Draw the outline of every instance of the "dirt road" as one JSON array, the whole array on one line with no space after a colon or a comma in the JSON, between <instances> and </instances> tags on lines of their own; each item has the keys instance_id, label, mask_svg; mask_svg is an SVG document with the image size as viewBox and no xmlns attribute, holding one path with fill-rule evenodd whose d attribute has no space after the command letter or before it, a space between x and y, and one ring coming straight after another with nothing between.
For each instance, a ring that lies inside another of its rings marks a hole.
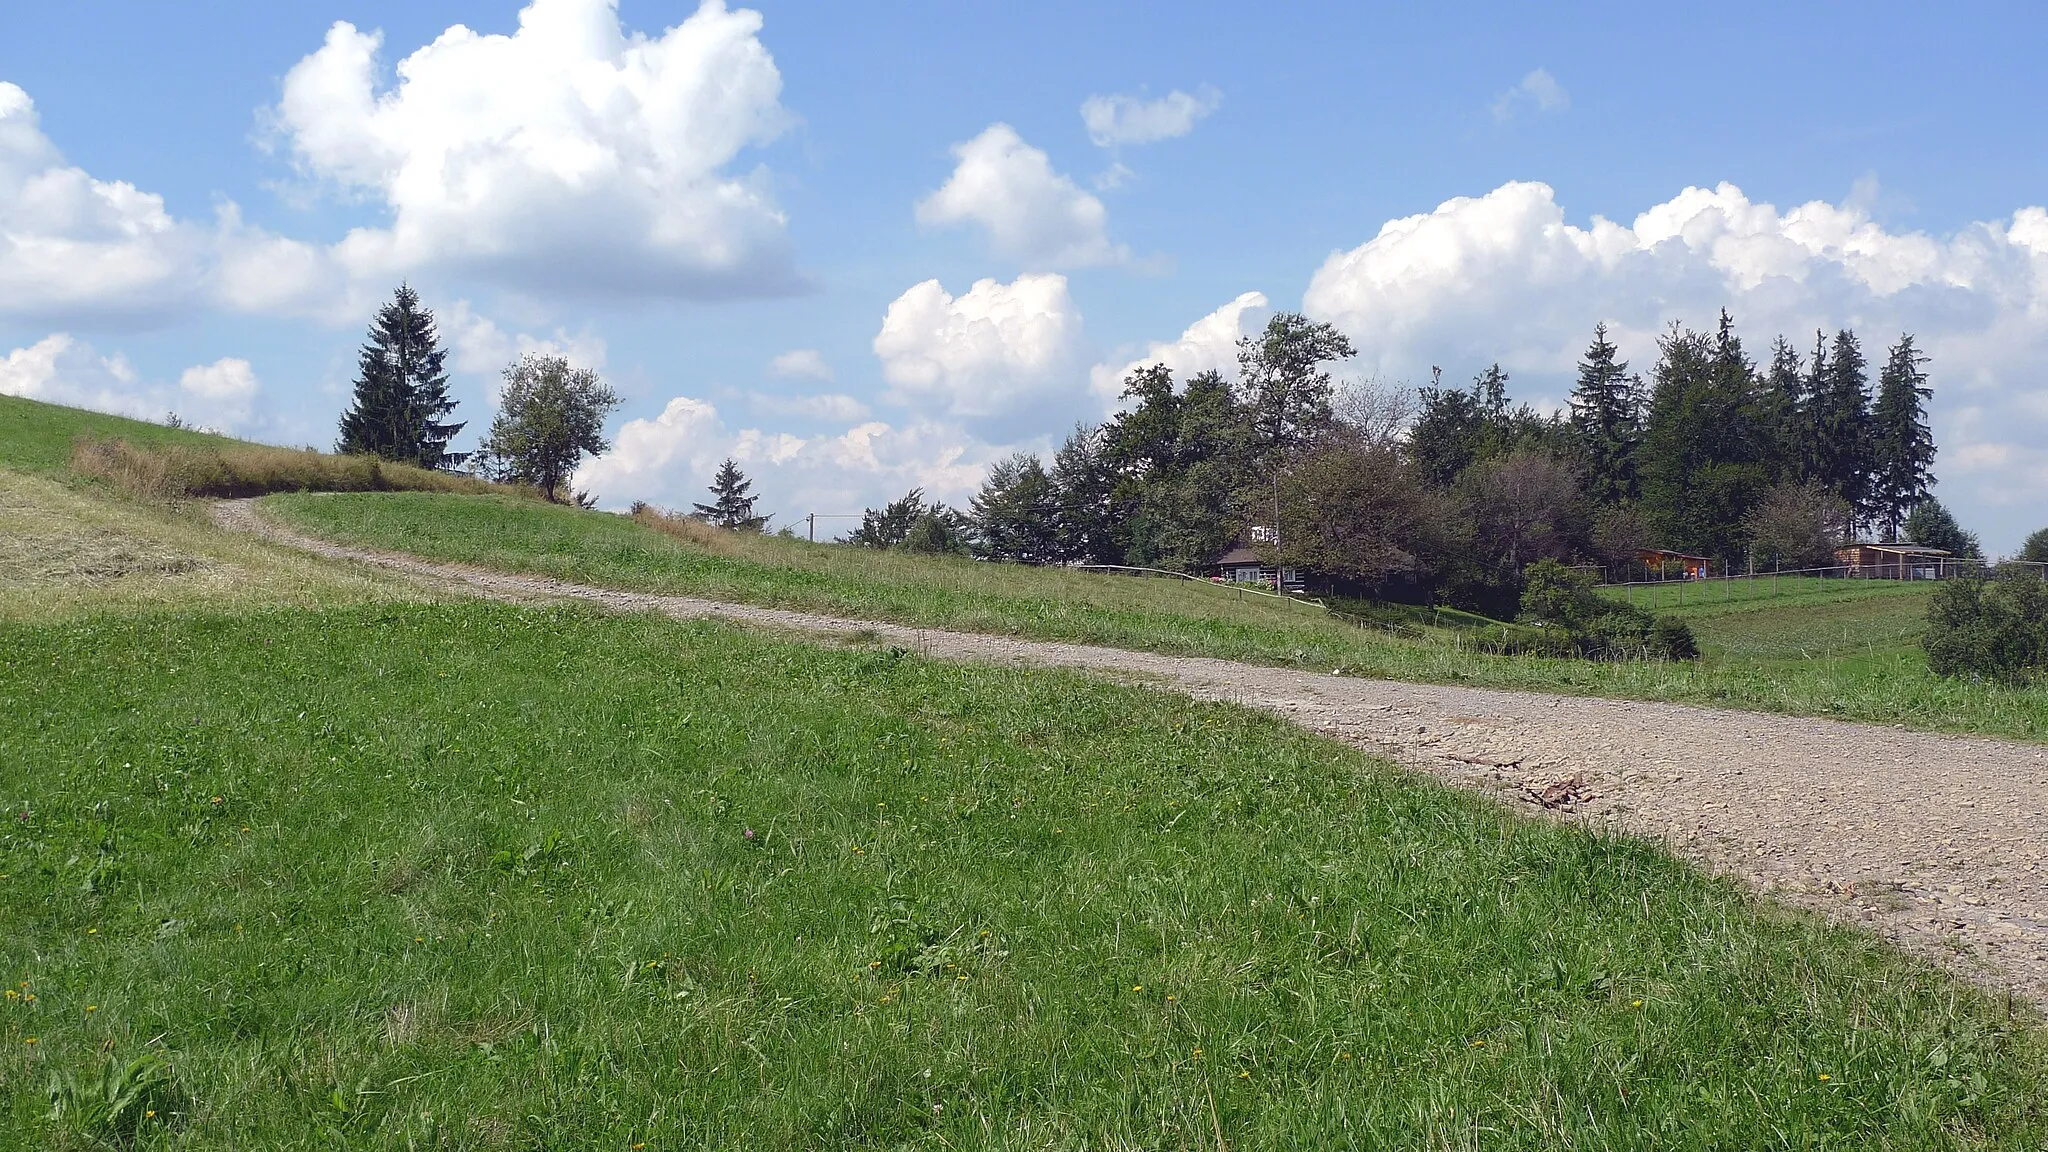
<instances>
[{"instance_id":1,"label":"dirt road","mask_svg":"<svg viewBox=\"0 0 2048 1152\"><path fill-rule=\"evenodd\" d=\"M1077 645L911 628L672 596L619 592L540 577L504 574L330 544L275 526L244 500L216 506L220 523L339 560L362 562L507 600L570 598L613 607L841 635L857 630L933 657L1093 669L1171 686L1197 697L1276 710L1303 726L1376 751L1450 782L1494 794L1513 804L1662 839L1679 853L1788 901L1860 923L1999 992L2008 989L2048 1007L2048 747L1829 721L1673 705L1373 680Z\"/></svg>"}]
</instances>

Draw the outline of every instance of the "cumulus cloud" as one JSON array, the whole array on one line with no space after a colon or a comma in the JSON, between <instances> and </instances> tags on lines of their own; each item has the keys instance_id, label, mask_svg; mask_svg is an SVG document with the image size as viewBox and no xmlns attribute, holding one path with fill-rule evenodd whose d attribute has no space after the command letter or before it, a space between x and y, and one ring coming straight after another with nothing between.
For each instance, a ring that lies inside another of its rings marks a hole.
<instances>
[{"instance_id":1,"label":"cumulus cloud","mask_svg":"<svg viewBox=\"0 0 2048 1152\"><path fill-rule=\"evenodd\" d=\"M1517 85L1498 96L1491 107L1495 119L1502 122L1510 121L1522 108L1533 107L1538 113L1561 112L1569 108L1569 96L1561 84L1546 69L1539 67L1526 74Z\"/></svg>"},{"instance_id":2,"label":"cumulus cloud","mask_svg":"<svg viewBox=\"0 0 2048 1152\"><path fill-rule=\"evenodd\" d=\"M834 379L834 373L830 365L817 349L794 349L777 355L769 362L768 371L771 376L792 379L805 379L829 382Z\"/></svg>"},{"instance_id":3,"label":"cumulus cloud","mask_svg":"<svg viewBox=\"0 0 2048 1152\"><path fill-rule=\"evenodd\" d=\"M1261 328L1270 312L1268 298L1262 293L1254 291L1242 294L1190 325L1177 340L1151 343L1141 355L1097 364L1090 372L1090 388L1108 410L1118 406L1126 377L1135 369L1162 363L1172 370L1176 379L1183 382L1190 376L1214 370L1234 380L1237 375L1237 340Z\"/></svg>"},{"instance_id":4,"label":"cumulus cloud","mask_svg":"<svg viewBox=\"0 0 2048 1152\"><path fill-rule=\"evenodd\" d=\"M701 298L786 292L798 287L781 214L759 173L734 175L726 170L744 148L772 141L791 121L779 102L781 77L759 36L761 16L708 0L680 24L654 37L622 29L614 0L531 0L512 35L484 35L457 24L397 63L394 83L382 85L380 34L337 21L320 48L290 69L271 120L295 161L316 182L382 203L390 226L354 229L333 252L353 276L381 278L429 265L466 271L536 295L607 293Z\"/></svg>"},{"instance_id":5,"label":"cumulus cloud","mask_svg":"<svg viewBox=\"0 0 2048 1152\"><path fill-rule=\"evenodd\" d=\"M229 358L185 369L176 385L144 379L120 352L104 355L89 344L67 333L54 333L28 346L0 355L0 393L147 420L158 420L173 412L188 422L222 431L246 432L256 425L253 405L262 387L248 360Z\"/></svg>"},{"instance_id":6,"label":"cumulus cloud","mask_svg":"<svg viewBox=\"0 0 2048 1152\"><path fill-rule=\"evenodd\" d=\"M888 398L929 414L959 418L984 418L1017 414L1030 405L1046 416L1046 404L1073 394L1081 380L1082 318L1070 296L1064 275L1027 273L1008 284L983 278L958 298L947 293L936 279L910 287L890 305L872 345L891 389Z\"/></svg>"},{"instance_id":7,"label":"cumulus cloud","mask_svg":"<svg viewBox=\"0 0 2048 1152\"><path fill-rule=\"evenodd\" d=\"M2042 498L2048 388L2038 380L2038 365L2048 361L2048 209L2027 206L2007 220L1973 224L1945 237L1889 230L1855 204L1812 202L1785 209L1751 199L1732 184L1686 189L1624 225L1596 216L1582 226L1569 222L1549 186L1510 182L1481 197L1451 199L1432 211L1387 222L1372 240L1329 257L1313 276L1303 303L1308 314L1338 324L1358 345L1362 367L1391 379L1419 379L1433 363L1464 373L1495 360L1560 396L1594 321L1605 320L1640 368L1654 360L1654 337L1673 319L1704 326L1726 305L1759 355L1779 332L1805 347L1815 329L1856 328L1876 360L1901 331L1913 331L1933 359L1934 423L1942 445L1943 498L1966 510ZM2019 531L1989 523L1991 541Z\"/></svg>"},{"instance_id":8,"label":"cumulus cloud","mask_svg":"<svg viewBox=\"0 0 2048 1152\"><path fill-rule=\"evenodd\" d=\"M1071 267L1121 263L1129 258L1128 250L1108 240L1106 210L1101 201L1052 168L1046 153L1027 144L1008 124L995 123L973 139L953 147L957 166L945 184L916 205L917 220L929 226L981 225L998 253L1034 268Z\"/></svg>"},{"instance_id":9,"label":"cumulus cloud","mask_svg":"<svg viewBox=\"0 0 2048 1152\"><path fill-rule=\"evenodd\" d=\"M1142 144L1188 135L1199 120L1214 112L1221 104L1221 92L1205 84L1194 96L1176 89L1164 97L1152 100L1130 95L1091 95L1082 105L1080 111L1092 143L1105 148L1129 144Z\"/></svg>"},{"instance_id":10,"label":"cumulus cloud","mask_svg":"<svg viewBox=\"0 0 2048 1152\"><path fill-rule=\"evenodd\" d=\"M587 329L573 334L559 327L548 337L522 332L507 333L495 321L478 313L468 300L460 300L436 312L437 328L451 353L450 366L459 373L495 376L526 355L560 356L576 366L598 370L605 366L608 348L605 340Z\"/></svg>"},{"instance_id":11,"label":"cumulus cloud","mask_svg":"<svg viewBox=\"0 0 2048 1152\"><path fill-rule=\"evenodd\" d=\"M708 482L722 460L732 457L756 482L762 511L773 513L777 524L797 523L809 512L831 515L860 512L919 486L934 498L964 504L979 484L988 462L1002 453L953 426L920 420L900 427L870 420L840 432L807 438L753 428L731 429L711 403L687 396L672 398L658 416L627 421L618 431L612 451L585 464L575 477L578 487L594 493L606 507L619 507L637 499L676 508L704 499ZM823 521L820 538L850 530L853 520Z\"/></svg>"}]
</instances>

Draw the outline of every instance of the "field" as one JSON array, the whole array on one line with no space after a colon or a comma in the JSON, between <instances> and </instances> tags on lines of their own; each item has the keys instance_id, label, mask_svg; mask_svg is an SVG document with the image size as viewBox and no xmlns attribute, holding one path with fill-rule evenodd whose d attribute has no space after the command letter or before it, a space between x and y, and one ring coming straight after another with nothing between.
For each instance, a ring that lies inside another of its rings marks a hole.
<instances>
[{"instance_id":1,"label":"field","mask_svg":"<svg viewBox=\"0 0 2048 1152\"><path fill-rule=\"evenodd\" d=\"M504 498L395 493L389 494L280 494L263 506L283 522L326 538L460 562L644 591L680 593L910 624L1229 658L1395 679L1450 682L1710 704L2038 739L2048 735L2048 693L1942 680L1928 674L1916 643L1925 586L1857 585L1795 598L1687 606L1708 658L1693 664L1611 664L1486 655L1471 650L1472 617L1413 641L1353 626L1304 605L1235 596L1218 586L901 555L695 528L666 533L640 520Z\"/></svg>"},{"instance_id":2,"label":"field","mask_svg":"<svg viewBox=\"0 0 2048 1152\"><path fill-rule=\"evenodd\" d=\"M64 469L62 421L0 430L0 1147L369 1148L2040 1148L2048 1138L2048 1032L2033 1009L1982 994L1862 933L1760 900L1643 842L1521 817L1253 711L1062 673L946 664L870 644L805 644L714 624L458 601L217 529L196 502L143 499ZM491 496L272 496L272 511L332 535L585 579L861 614L1306 664L1337 660L1431 678L1653 692L1684 681L1619 679L1630 670L1477 656L1459 645L1477 621L1447 617L1415 643L1203 586L941 562L683 529ZM1801 676L1777 622L1697 611L1716 654L1702 669L1635 669L1667 677ZM1837 670L1869 655L1804 662Z\"/></svg>"},{"instance_id":3,"label":"field","mask_svg":"<svg viewBox=\"0 0 2048 1152\"><path fill-rule=\"evenodd\" d=\"M1770 909L1644 845L1516 818L1255 714L1063 675L934 664L898 654L774 642L718 626L473 605L111 618L0 631L0 695L16 703L0 733L6 1004L0 1010L0 1081L8 1146L35 1144L46 1127L175 1147L1304 1147L2036 1147L2048 1133L2048 1051L2042 1033L1871 938ZM129 1111L90 1110L109 1067ZM70 1118L46 1122L53 1074Z\"/></svg>"}]
</instances>

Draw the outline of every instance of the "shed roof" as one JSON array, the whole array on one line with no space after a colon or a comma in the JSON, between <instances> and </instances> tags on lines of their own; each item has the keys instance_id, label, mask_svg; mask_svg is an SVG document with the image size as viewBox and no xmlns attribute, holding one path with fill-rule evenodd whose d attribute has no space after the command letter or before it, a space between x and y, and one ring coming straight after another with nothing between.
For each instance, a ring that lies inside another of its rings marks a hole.
<instances>
[{"instance_id":1,"label":"shed roof","mask_svg":"<svg viewBox=\"0 0 2048 1152\"><path fill-rule=\"evenodd\" d=\"M1640 550L1641 555L1651 555L1671 559L1694 560L1708 561L1711 557L1684 553L1672 550L1655 548L1645 548Z\"/></svg>"},{"instance_id":2,"label":"shed roof","mask_svg":"<svg viewBox=\"0 0 2048 1152\"><path fill-rule=\"evenodd\" d=\"M1907 544L1858 543L1846 546L1843 550L1854 549L1866 549L1877 552L1911 556L1950 556L1950 551L1932 547Z\"/></svg>"}]
</instances>

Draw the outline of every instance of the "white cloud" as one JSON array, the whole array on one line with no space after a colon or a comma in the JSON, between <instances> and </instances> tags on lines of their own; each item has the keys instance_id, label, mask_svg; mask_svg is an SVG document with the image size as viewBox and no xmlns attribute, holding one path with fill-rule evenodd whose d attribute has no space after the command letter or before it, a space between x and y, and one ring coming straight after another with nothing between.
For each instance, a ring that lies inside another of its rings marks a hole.
<instances>
[{"instance_id":1,"label":"white cloud","mask_svg":"<svg viewBox=\"0 0 2048 1152\"><path fill-rule=\"evenodd\" d=\"M608 349L606 341L588 330L572 334L558 327L552 336L542 337L523 332L507 333L489 318L477 313L468 300L460 300L436 312L437 328L451 353L450 364L454 370L465 374L495 376L526 355L560 356L579 367L601 370L605 366Z\"/></svg>"},{"instance_id":2,"label":"white cloud","mask_svg":"<svg viewBox=\"0 0 2048 1152\"><path fill-rule=\"evenodd\" d=\"M1569 95L1553 75L1540 67L1526 74L1517 85L1498 96L1491 107L1496 120L1504 122L1512 119L1521 107L1532 106L1540 113L1561 112L1569 108Z\"/></svg>"},{"instance_id":3,"label":"white cloud","mask_svg":"<svg viewBox=\"0 0 2048 1152\"><path fill-rule=\"evenodd\" d=\"M690 397L675 397L655 417L630 420L619 429L612 451L585 464L575 477L578 487L596 494L606 507L622 507L637 499L681 510L706 497L708 482L721 461L732 457L754 481L762 512L774 514L778 525L800 522L805 515L856 513L920 486L932 497L963 505L978 486L989 461L1003 453L952 426L918 420L900 427L881 422L862 422L842 432L806 438L758 429L730 429L712 404ZM855 520L830 519L820 522L820 539L839 535L855 526Z\"/></svg>"},{"instance_id":4,"label":"white cloud","mask_svg":"<svg viewBox=\"0 0 2048 1152\"><path fill-rule=\"evenodd\" d=\"M1137 368L1163 363L1173 371L1176 380L1184 383L1188 377L1207 371L1218 371L1230 379L1237 378L1237 340L1261 328L1270 311L1267 296L1257 291L1244 293L1190 325L1177 340L1151 343L1142 354L1124 360L1097 364L1090 372L1090 388L1109 410L1118 406L1126 377Z\"/></svg>"},{"instance_id":5,"label":"white cloud","mask_svg":"<svg viewBox=\"0 0 2048 1152\"><path fill-rule=\"evenodd\" d=\"M1972 224L1947 237L1888 230L1857 206L1812 202L1784 210L1749 198L1735 185L1687 189L1623 225L1595 216L1583 227L1570 223L1547 185L1510 182L1481 197L1449 200L1431 212L1390 221L1367 244L1331 255L1313 277L1304 299L1305 312L1338 324L1358 345L1361 368L1391 379L1420 380L1434 363L1461 377L1494 360L1561 396L1595 321L1605 320L1639 369L1655 360L1654 338L1671 319L1705 327L1723 305L1730 309L1753 355L1763 355L1772 336L1784 332L1804 351L1816 329L1855 328L1874 363L1901 331L1912 331L1932 358L1933 420L1943 451L1936 470L1949 478L1941 493L1970 522L1970 511L2048 498L2042 461L2048 458L2048 385L2039 381L2039 365L2048 361L2048 208L2024 207L2007 220ZM1988 545L2017 542L2020 520L1999 512L1985 527ZM1526 379L1517 394L1537 399Z\"/></svg>"},{"instance_id":6,"label":"white cloud","mask_svg":"<svg viewBox=\"0 0 2048 1152\"><path fill-rule=\"evenodd\" d=\"M945 184L916 205L918 222L936 227L975 223L985 228L996 252L1034 268L1083 266L1119 263L1129 259L1128 249L1111 243L1107 234L1107 213L1101 201L1052 168L1046 153L1027 144L1009 125L997 122L973 139L952 148L958 164Z\"/></svg>"},{"instance_id":7,"label":"white cloud","mask_svg":"<svg viewBox=\"0 0 2048 1152\"><path fill-rule=\"evenodd\" d=\"M1039 416L1053 416L1047 406L1077 392L1082 381L1082 319L1068 292L1066 277L1056 274L1026 274L1007 284L983 278L956 299L935 280L921 282L905 292L890 305L872 345L892 389L888 398L932 415L962 418L981 418L1014 415L1031 405ZM1064 413L1049 422L1064 423Z\"/></svg>"},{"instance_id":8,"label":"white cloud","mask_svg":"<svg viewBox=\"0 0 2048 1152\"><path fill-rule=\"evenodd\" d=\"M261 386L248 360L236 358L223 358L213 363L186 369L180 377L179 386L187 393L207 401L244 401L254 396Z\"/></svg>"},{"instance_id":9,"label":"white cloud","mask_svg":"<svg viewBox=\"0 0 2048 1152\"><path fill-rule=\"evenodd\" d=\"M781 214L759 173L735 177L725 170L744 148L772 141L791 120L779 104L780 74L759 38L760 15L706 0L691 17L655 38L622 30L614 0L531 0L512 35L483 35L457 24L397 63L395 84L380 88L380 35L337 21L318 50L290 69L271 119L304 173L342 192L379 200L391 215L390 226L354 229L334 250L353 276L379 279L428 265L470 271L527 292L554 296L584 293L709 297L785 292L798 287Z\"/></svg>"},{"instance_id":10,"label":"white cloud","mask_svg":"<svg viewBox=\"0 0 2048 1152\"><path fill-rule=\"evenodd\" d=\"M54 333L31 345L0 355L0 393L146 420L160 420L173 411L188 422L224 431L246 433L258 424L252 409L262 387L248 361L233 357L184 370L177 385L145 380L118 351L107 356L67 333Z\"/></svg>"},{"instance_id":11,"label":"white cloud","mask_svg":"<svg viewBox=\"0 0 2048 1152\"><path fill-rule=\"evenodd\" d=\"M772 358L768 366L768 372L771 376L794 379L806 379L829 382L834 379L834 371L820 352L814 349L796 349L781 353Z\"/></svg>"},{"instance_id":12,"label":"white cloud","mask_svg":"<svg viewBox=\"0 0 2048 1152\"><path fill-rule=\"evenodd\" d=\"M851 396L837 393L803 396L781 396L754 394L749 398L753 409L767 414L845 423L864 421L871 415L868 405Z\"/></svg>"},{"instance_id":13,"label":"white cloud","mask_svg":"<svg viewBox=\"0 0 2048 1152\"><path fill-rule=\"evenodd\" d=\"M1160 99L1149 100L1129 95L1091 95L1081 106L1081 115L1092 142L1101 147L1146 143L1188 135L1199 120L1214 112L1221 104L1221 92L1205 84L1194 96L1176 89Z\"/></svg>"}]
</instances>

